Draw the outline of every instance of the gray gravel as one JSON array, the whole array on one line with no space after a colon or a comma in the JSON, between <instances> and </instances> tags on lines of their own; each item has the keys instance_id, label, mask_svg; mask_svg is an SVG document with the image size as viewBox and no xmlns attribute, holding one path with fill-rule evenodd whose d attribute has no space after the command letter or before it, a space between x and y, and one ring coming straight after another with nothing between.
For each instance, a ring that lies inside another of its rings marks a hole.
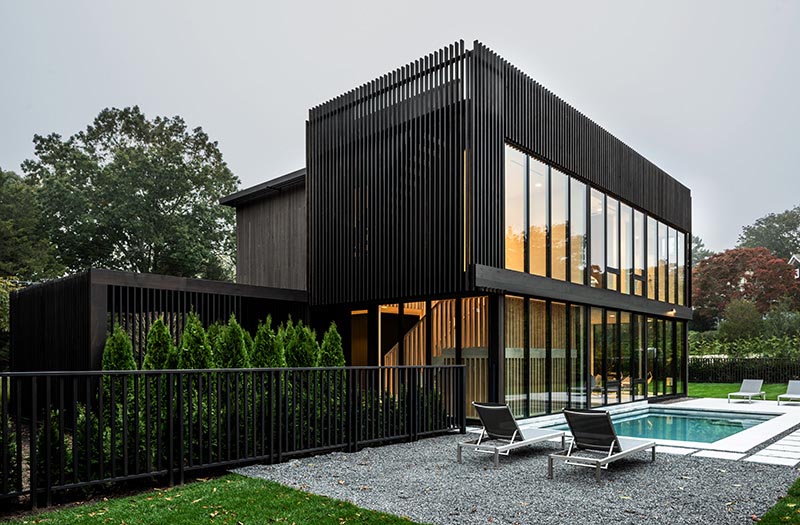
<instances>
[{"instance_id":1,"label":"gray gravel","mask_svg":"<svg viewBox=\"0 0 800 525\"><path fill-rule=\"evenodd\" d=\"M564 523L619 524L658 523L681 524L733 524L752 523L751 515L761 516L781 496L798 476L798 470L783 466L773 466L742 462L659 454L655 463L649 462L649 451L636 458L619 460L603 473L603 480L598 486L590 469L556 464L554 480L546 480L546 454L557 449L556 444L546 444L512 452L511 458L501 458L500 469L492 469L490 456L465 451L463 464L456 463L456 442L465 436L449 435L411 443L366 449L356 453L337 453L291 461L277 465L252 466L238 470L240 474L268 479L303 490L352 502L359 506L403 516L419 522L438 523L560 524Z\"/></svg>"}]
</instances>

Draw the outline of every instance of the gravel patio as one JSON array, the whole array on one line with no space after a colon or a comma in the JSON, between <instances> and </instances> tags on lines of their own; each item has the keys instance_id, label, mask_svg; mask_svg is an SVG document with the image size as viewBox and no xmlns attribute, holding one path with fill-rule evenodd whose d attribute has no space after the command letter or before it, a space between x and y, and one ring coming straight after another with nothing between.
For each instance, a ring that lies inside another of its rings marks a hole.
<instances>
[{"instance_id":1,"label":"gravel patio","mask_svg":"<svg viewBox=\"0 0 800 525\"><path fill-rule=\"evenodd\" d=\"M285 464L252 466L237 470L241 474L273 480L295 488L352 502L362 507L404 516L418 522L443 524L468 523L529 524L600 523L738 524L752 522L752 515L760 516L782 496L798 475L798 469L745 462L660 454L653 464L647 454L618 461L603 473L603 482L596 484L591 470L557 464L553 481L546 479L546 453L557 450L557 444L545 444L517 451L508 458L501 458L500 469L492 469L490 456L465 451L464 464L456 463L456 443L466 436L448 435L416 442L366 449L354 454L337 453L291 461Z\"/></svg>"}]
</instances>

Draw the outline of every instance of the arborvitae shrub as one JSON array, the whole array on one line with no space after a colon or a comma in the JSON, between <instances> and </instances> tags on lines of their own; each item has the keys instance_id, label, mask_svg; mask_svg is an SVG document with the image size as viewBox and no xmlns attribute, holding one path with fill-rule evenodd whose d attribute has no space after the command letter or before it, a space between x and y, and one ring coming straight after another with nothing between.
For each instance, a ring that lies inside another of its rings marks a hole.
<instances>
[{"instance_id":1,"label":"arborvitae shrub","mask_svg":"<svg viewBox=\"0 0 800 525\"><path fill-rule=\"evenodd\" d=\"M119 325L115 325L112 334L107 337L102 357L102 370L136 370L136 365L134 358L131 340L127 334Z\"/></svg>"},{"instance_id":2,"label":"arborvitae shrub","mask_svg":"<svg viewBox=\"0 0 800 525\"><path fill-rule=\"evenodd\" d=\"M220 356L221 350L220 346L221 342L221 337L225 331L225 326L218 322L215 322L208 326L206 331L208 342L211 352L211 361L212 367L216 367L220 366Z\"/></svg>"},{"instance_id":3,"label":"arborvitae shrub","mask_svg":"<svg viewBox=\"0 0 800 525\"><path fill-rule=\"evenodd\" d=\"M221 368L245 368L249 366L249 359L247 354L244 331L236 320L235 315L231 314L228 326L220 336L218 363Z\"/></svg>"},{"instance_id":4,"label":"arborvitae shrub","mask_svg":"<svg viewBox=\"0 0 800 525\"><path fill-rule=\"evenodd\" d=\"M170 355L174 353L172 338L168 328L160 316L152 325L147 336L145 356L143 362L143 369L150 370L157 370L168 369L170 363L173 359Z\"/></svg>"},{"instance_id":5,"label":"arborvitae shrub","mask_svg":"<svg viewBox=\"0 0 800 525\"><path fill-rule=\"evenodd\" d=\"M178 367L184 369L205 369L213 367L212 360L211 348L209 344L207 335L198 316L192 311L188 317L182 336L179 351Z\"/></svg>"},{"instance_id":6,"label":"arborvitae shrub","mask_svg":"<svg viewBox=\"0 0 800 525\"><path fill-rule=\"evenodd\" d=\"M252 355L253 347L254 343L253 338L249 332L243 328L242 328L245 344L246 351L248 358L248 362L252 361L251 357Z\"/></svg>"},{"instance_id":7,"label":"arborvitae shrub","mask_svg":"<svg viewBox=\"0 0 800 525\"><path fill-rule=\"evenodd\" d=\"M286 367L286 360L282 341L273 329L271 316L267 316L266 323L260 323L256 332L251 355L251 366L259 368L279 368Z\"/></svg>"},{"instance_id":8,"label":"arborvitae shrub","mask_svg":"<svg viewBox=\"0 0 800 525\"><path fill-rule=\"evenodd\" d=\"M290 329L287 322L287 330L285 331L286 339L284 340L287 366L292 368L297 367L314 367L318 366L319 360L319 345L316 339L316 333L300 321Z\"/></svg>"},{"instance_id":9,"label":"arborvitae shrub","mask_svg":"<svg viewBox=\"0 0 800 525\"><path fill-rule=\"evenodd\" d=\"M346 363L343 351L342 339L337 329L336 325L333 321L324 335L320 350L319 367L343 367Z\"/></svg>"}]
</instances>

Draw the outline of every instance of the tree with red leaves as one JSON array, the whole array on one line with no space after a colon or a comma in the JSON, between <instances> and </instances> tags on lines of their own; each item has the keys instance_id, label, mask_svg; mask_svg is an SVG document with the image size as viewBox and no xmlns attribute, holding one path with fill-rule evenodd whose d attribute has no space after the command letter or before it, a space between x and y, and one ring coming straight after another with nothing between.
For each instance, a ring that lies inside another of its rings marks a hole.
<instances>
[{"instance_id":1,"label":"tree with red leaves","mask_svg":"<svg viewBox=\"0 0 800 525\"><path fill-rule=\"evenodd\" d=\"M694 268L692 276L692 295L695 312L695 324L708 324L718 319L725 308L732 300L742 299L752 301L761 313L765 314L775 304L782 300L786 300L795 308L800 307L800 280L794 279L792 267L786 261L774 255L767 248L735 248L713 255L702 261Z\"/></svg>"}]
</instances>

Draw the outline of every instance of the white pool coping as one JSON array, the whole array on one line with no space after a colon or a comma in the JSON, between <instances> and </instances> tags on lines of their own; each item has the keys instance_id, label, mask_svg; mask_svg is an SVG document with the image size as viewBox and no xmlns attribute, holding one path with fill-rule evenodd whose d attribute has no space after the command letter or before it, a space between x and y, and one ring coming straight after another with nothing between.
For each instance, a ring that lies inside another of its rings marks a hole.
<instances>
[{"instance_id":1,"label":"white pool coping","mask_svg":"<svg viewBox=\"0 0 800 525\"><path fill-rule=\"evenodd\" d=\"M666 404L649 404L645 401L615 406L602 407L601 410L607 410L613 415L642 409L650 406L666 410L673 409L682 409L767 414L776 416L769 420L725 438L711 443L656 439L657 445L734 453L745 453L800 424L800 403L784 403L778 406L776 401L753 400L750 404L746 401L733 400L729 404L726 399L702 398L682 401ZM556 414L549 416L527 419L518 421L520 426L542 427L564 422L563 415Z\"/></svg>"}]
</instances>

